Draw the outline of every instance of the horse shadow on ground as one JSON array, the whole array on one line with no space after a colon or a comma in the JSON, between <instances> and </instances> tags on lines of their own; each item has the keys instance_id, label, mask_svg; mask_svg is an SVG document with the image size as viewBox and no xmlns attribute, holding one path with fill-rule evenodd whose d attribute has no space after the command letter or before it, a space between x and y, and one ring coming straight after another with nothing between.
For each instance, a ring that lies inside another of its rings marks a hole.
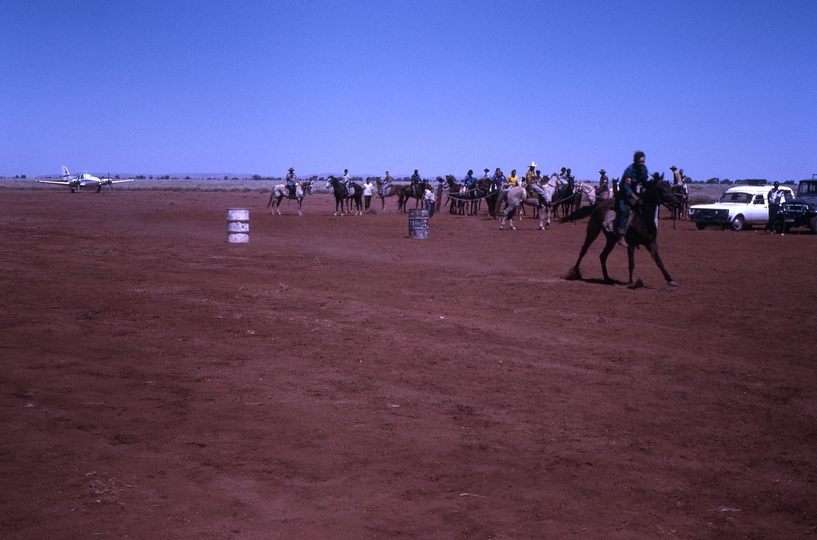
<instances>
[{"instance_id":1,"label":"horse shadow on ground","mask_svg":"<svg viewBox=\"0 0 817 540\"><path fill-rule=\"evenodd\" d=\"M632 284L613 279L614 280L607 281L601 278L593 278L571 277L569 273L561 276L561 279L568 281L576 281L594 285L617 286L631 289L644 288L653 288L646 286L641 278L636 279Z\"/></svg>"}]
</instances>

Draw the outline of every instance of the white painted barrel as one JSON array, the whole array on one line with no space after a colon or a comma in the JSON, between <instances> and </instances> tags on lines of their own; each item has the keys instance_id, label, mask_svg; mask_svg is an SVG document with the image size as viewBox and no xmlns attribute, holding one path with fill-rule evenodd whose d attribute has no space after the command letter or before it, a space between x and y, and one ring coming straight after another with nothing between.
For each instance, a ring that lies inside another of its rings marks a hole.
<instances>
[{"instance_id":1,"label":"white painted barrel","mask_svg":"<svg viewBox=\"0 0 817 540\"><path fill-rule=\"evenodd\" d=\"M249 243L249 209L227 209L227 243Z\"/></svg>"}]
</instances>

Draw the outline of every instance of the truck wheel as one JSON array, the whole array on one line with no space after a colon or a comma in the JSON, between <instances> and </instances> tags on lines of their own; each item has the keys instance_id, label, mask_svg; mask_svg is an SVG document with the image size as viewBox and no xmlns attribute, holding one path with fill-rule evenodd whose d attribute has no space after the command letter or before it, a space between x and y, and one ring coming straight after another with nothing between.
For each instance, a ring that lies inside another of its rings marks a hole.
<instances>
[{"instance_id":1,"label":"truck wheel","mask_svg":"<svg viewBox=\"0 0 817 540\"><path fill-rule=\"evenodd\" d=\"M810 223L810 229L813 234L817 234L817 216L816 216L814 217L813 217Z\"/></svg>"},{"instance_id":2,"label":"truck wheel","mask_svg":"<svg viewBox=\"0 0 817 540\"><path fill-rule=\"evenodd\" d=\"M734 231L741 231L744 227L744 217L741 215L737 215L731 223L731 226Z\"/></svg>"}]
</instances>

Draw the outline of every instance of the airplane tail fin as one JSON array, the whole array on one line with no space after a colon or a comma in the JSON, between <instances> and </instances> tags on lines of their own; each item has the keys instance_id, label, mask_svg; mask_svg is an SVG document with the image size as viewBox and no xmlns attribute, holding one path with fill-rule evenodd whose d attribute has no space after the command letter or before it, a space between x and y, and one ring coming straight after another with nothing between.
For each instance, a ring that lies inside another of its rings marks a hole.
<instances>
[{"instance_id":1,"label":"airplane tail fin","mask_svg":"<svg viewBox=\"0 0 817 540\"><path fill-rule=\"evenodd\" d=\"M71 176L67 167L63 165L62 168L62 179L67 181L71 179Z\"/></svg>"}]
</instances>

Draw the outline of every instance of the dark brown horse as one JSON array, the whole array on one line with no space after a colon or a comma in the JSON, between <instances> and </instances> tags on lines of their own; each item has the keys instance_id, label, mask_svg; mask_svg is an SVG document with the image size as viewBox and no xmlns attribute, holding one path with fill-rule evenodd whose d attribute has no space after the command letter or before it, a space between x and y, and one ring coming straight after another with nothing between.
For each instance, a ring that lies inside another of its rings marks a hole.
<instances>
[{"instance_id":1,"label":"dark brown horse","mask_svg":"<svg viewBox=\"0 0 817 540\"><path fill-rule=\"evenodd\" d=\"M426 188L428 185L428 180L422 180L422 182L416 185L417 186L413 194L411 185L400 186L397 188L398 202L398 212L405 213L408 211L407 206L409 200L413 198L415 199L415 209L420 208Z\"/></svg>"},{"instance_id":2,"label":"dark brown horse","mask_svg":"<svg viewBox=\"0 0 817 540\"><path fill-rule=\"evenodd\" d=\"M646 186L644 191L640 196L640 203L631 210L631 216L625 237L628 245L629 283L633 284L634 252L638 246L646 247L669 285L674 287L677 283L670 277L659 255L656 239L658 231L655 218L657 208L661 205L677 208L680 203L668 183L663 180L663 176L655 173L652 180ZM582 279L579 267L590 246L601 232L605 232L606 244L600 255L603 276L606 283L614 283L608 273L606 263L608 257L617 243L618 235L614 232L610 222L615 216L615 200L606 200L594 205L582 207L566 218L568 220L580 219L590 215L585 240L576 263L564 277L566 279Z\"/></svg>"}]
</instances>

